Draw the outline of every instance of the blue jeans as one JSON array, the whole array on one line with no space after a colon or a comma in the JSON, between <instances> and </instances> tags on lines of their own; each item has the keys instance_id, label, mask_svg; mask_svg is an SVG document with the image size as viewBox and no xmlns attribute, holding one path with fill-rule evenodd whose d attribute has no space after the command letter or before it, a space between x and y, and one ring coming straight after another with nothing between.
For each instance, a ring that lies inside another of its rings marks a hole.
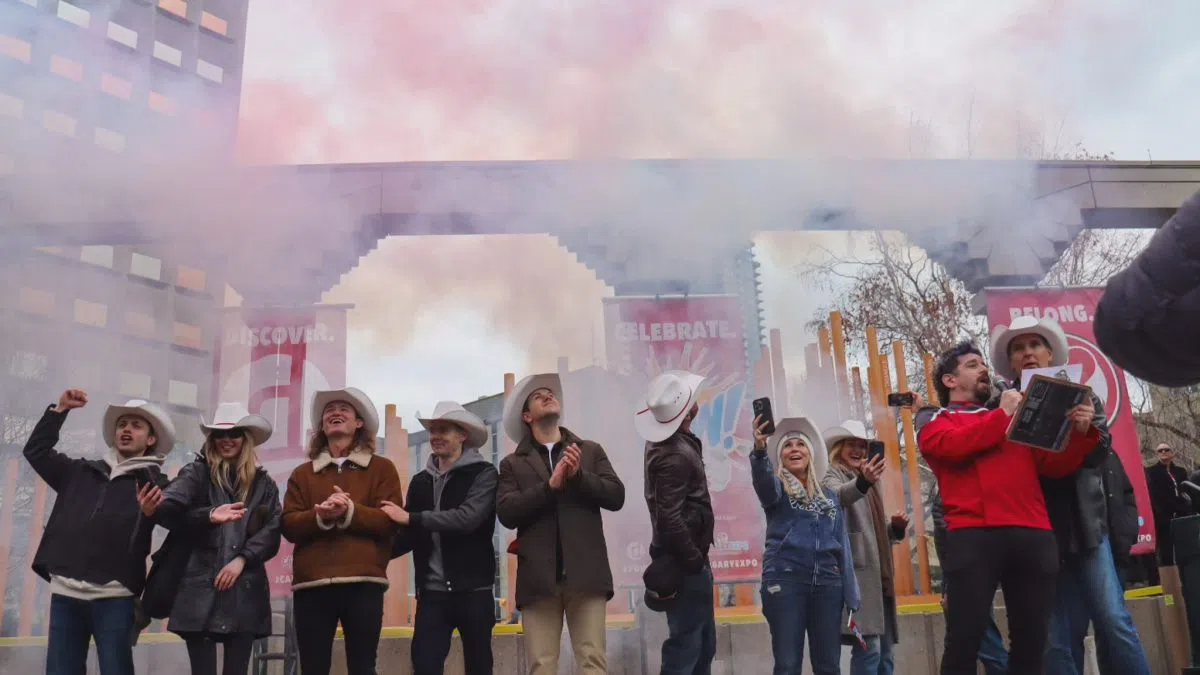
<instances>
[{"instance_id":1,"label":"blue jeans","mask_svg":"<svg viewBox=\"0 0 1200 675\"><path fill-rule=\"evenodd\" d=\"M864 650L857 640L853 640L850 668L851 675L890 675L894 672L893 645L892 639L887 636L872 635L864 637L868 649Z\"/></svg>"},{"instance_id":2,"label":"blue jeans","mask_svg":"<svg viewBox=\"0 0 1200 675\"><path fill-rule=\"evenodd\" d=\"M1084 653L1083 642L1090 621L1094 626L1098 659L1102 675L1149 675L1151 671L1136 629L1125 605L1123 588L1113 559L1109 543L1106 537L1096 548L1081 554L1069 556L1062 564L1058 580L1056 606L1051 620L1049 644L1047 648L1046 675L1082 675Z\"/></svg>"},{"instance_id":3,"label":"blue jeans","mask_svg":"<svg viewBox=\"0 0 1200 675\"><path fill-rule=\"evenodd\" d=\"M839 675L841 650L841 621L844 600L842 584L820 585L802 581L764 577L761 586L762 610L770 630L774 662L773 675L801 675L806 632L811 644L810 658L813 675Z\"/></svg>"},{"instance_id":4,"label":"blue jeans","mask_svg":"<svg viewBox=\"0 0 1200 675\"><path fill-rule=\"evenodd\" d=\"M669 632L669 637L663 643L661 652L662 658L661 675L709 675L716 650L715 610L713 600L713 578L710 569L706 567L703 571L683 577L674 604L666 610Z\"/></svg>"},{"instance_id":5,"label":"blue jeans","mask_svg":"<svg viewBox=\"0 0 1200 675\"><path fill-rule=\"evenodd\" d=\"M100 675L134 675L133 648L134 598L130 597L86 601L52 593L50 605L46 675L84 675L90 640L95 639Z\"/></svg>"}]
</instances>

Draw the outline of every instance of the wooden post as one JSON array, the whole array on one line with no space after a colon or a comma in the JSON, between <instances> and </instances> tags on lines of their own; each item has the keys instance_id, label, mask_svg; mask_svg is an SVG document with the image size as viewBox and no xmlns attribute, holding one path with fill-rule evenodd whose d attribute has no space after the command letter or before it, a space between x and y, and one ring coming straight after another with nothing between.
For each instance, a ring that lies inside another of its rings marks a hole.
<instances>
[{"instance_id":1,"label":"wooden post","mask_svg":"<svg viewBox=\"0 0 1200 675\"><path fill-rule=\"evenodd\" d=\"M387 627L407 626L412 624L413 614L409 596L409 567L411 563L411 556L402 556L391 560L387 568L389 587L385 593L383 625ZM407 489L410 478L409 471L412 461L410 454L407 432L404 428L395 404L386 404L385 408L384 431L386 457L396 466L403 489Z\"/></svg>"},{"instance_id":2,"label":"wooden post","mask_svg":"<svg viewBox=\"0 0 1200 675\"><path fill-rule=\"evenodd\" d=\"M505 552L505 556L507 563L507 588L506 607L510 620L517 610L515 599L515 591L517 571L517 556ZM503 380L504 399L506 403L515 385L515 373L505 373ZM516 444L505 436L503 440L503 453L506 457L515 450ZM506 549L516 538L515 532L509 535L506 545ZM499 433L504 434L502 426Z\"/></svg>"},{"instance_id":3,"label":"wooden post","mask_svg":"<svg viewBox=\"0 0 1200 675\"><path fill-rule=\"evenodd\" d=\"M779 329L771 329L769 333L770 354L772 367L771 369L773 382L774 400L773 406L774 410L778 410L780 415L787 415L790 411L788 390L783 361L781 334Z\"/></svg>"},{"instance_id":4,"label":"wooden post","mask_svg":"<svg viewBox=\"0 0 1200 675\"><path fill-rule=\"evenodd\" d=\"M902 408L900 412L909 486L909 493L911 508L911 518L914 525L915 542L922 595L932 594L929 560L919 466L918 462L913 413L909 408ZM908 382L903 346L901 342L897 341L892 343L899 390L903 393L911 391Z\"/></svg>"},{"instance_id":5,"label":"wooden post","mask_svg":"<svg viewBox=\"0 0 1200 675\"><path fill-rule=\"evenodd\" d=\"M846 348L842 317L840 312L834 310L830 315L831 336L835 373L835 382L837 387L839 422L852 417L851 393L847 378L847 365Z\"/></svg>"},{"instance_id":6,"label":"wooden post","mask_svg":"<svg viewBox=\"0 0 1200 675\"><path fill-rule=\"evenodd\" d=\"M883 496L886 510L889 514L904 509L903 483L900 474L899 450L895 424L885 403L890 386L886 360L881 357L875 326L868 326L866 330L868 358L870 362L871 390L871 416L877 439L885 442L888 470L884 477ZM895 575L894 581L898 595L909 595L913 594L912 564L907 546L892 546Z\"/></svg>"},{"instance_id":7,"label":"wooden post","mask_svg":"<svg viewBox=\"0 0 1200 675\"><path fill-rule=\"evenodd\" d=\"M19 605L18 637L31 637L34 614L34 604L37 598L37 593L42 580L30 570L26 568ZM38 546L43 528L45 506L47 495L48 486L42 479L36 478L30 518L28 525L27 557L31 559Z\"/></svg>"},{"instance_id":8,"label":"wooden post","mask_svg":"<svg viewBox=\"0 0 1200 675\"><path fill-rule=\"evenodd\" d=\"M856 366L852 368L854 410L851 413L851 418L857 419L865 421L867 417L865 403L865 396L863 386L862 373L860 367Z\"/></svg>"},{"instance_id":9,"label":"wooden post","mask_svg":"<svg viewBox=\"0 0 1200 675\"><path fill-rule=\"evenodd\" d=\"M937 392L935 385L934 375L935 371L934 354L927 352L922 355L926 381L926 385L928 394L927 398L929 404L939 407L943 405Z\"/></svg>"}]
</instances>

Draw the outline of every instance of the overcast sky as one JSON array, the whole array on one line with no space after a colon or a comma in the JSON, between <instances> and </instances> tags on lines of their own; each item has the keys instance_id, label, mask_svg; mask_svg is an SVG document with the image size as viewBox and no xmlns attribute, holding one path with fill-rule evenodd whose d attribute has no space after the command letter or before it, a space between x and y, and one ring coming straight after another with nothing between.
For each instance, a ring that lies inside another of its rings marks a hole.
<instances>
[{"instance_id":1,"label":"overcast sky","mask_svg":"<svg viewBox=\"0 0 1200 675\"><path fill-rule=\"evenodd\" d=\"M1200 160L1200 138L1193 130L1200 42L1194 39L1200 4L1183 0L1144 3L1110 0L1020 0L986 4L923 0L854 0L838 3L781 3L776 0L612 0L602 3L567 0L399 0L393 1L253 0L247 41L240 150L245 161L281 163L618 157L768 156L843 157L1005 157L1067 152L1079 143L1092 152L1113 152L1118 159ZM390 239L369 255L325 299L354 303L349 350L350 383L365 388L379 404L396 403L405 418L445 397L466 400L500 391L502 372L552 367L559 355L582 367L603 351L598 300L610 291L549 238L505 237L486 240ZM842 235L795 234L760 237L769 326L784 328L791 363L803 349L802 326L826 299L796 285L794 271L815 245L842 247L850 240Z\"/></svg>"}]
</instances>

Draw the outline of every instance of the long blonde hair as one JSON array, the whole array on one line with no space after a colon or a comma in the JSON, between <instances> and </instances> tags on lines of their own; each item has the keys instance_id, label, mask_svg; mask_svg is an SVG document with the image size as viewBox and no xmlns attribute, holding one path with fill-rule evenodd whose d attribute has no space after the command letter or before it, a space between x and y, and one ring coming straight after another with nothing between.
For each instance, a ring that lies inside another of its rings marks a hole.
<instances>
[{"instance_id":1,"label":"long blonde hair","mask_svg":"<svg viewBox=\"0 0 1200 675\"><path fill-rule=\"evenodd\" d=\"M220 455L210 434L206 440L202 450L203 455L210 469L211 480L216 487L231 493L233 488L228 483L229 467L232 463L233 472L237 478L237 498L244 503L248 499L253 480L257 469L256 446L249 432L242 428L242 444L240 453L234 462L229 462Z\"/></svg>"},{"instance_id":2,"label":"long blonde hair","mask_svg":"<svg viewBox=\"0 0 1200 675\"><path fill-rule=\"evenodd\" d=\"M307 448L307 458L311 460L316 459L321 454L328 451L329 442L324 430L319 428L311 432ZM376 453L376 438L368 436L363 426L356 430L351 447L352 451L357 450L371 454Z\"/></svg>"}]
</instances>

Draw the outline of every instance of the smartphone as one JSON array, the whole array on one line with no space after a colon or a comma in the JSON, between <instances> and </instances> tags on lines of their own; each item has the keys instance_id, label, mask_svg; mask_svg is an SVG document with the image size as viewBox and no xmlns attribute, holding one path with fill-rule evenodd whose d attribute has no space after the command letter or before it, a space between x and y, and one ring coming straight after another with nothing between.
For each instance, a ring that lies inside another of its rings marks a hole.
<instances>
[{"instance_id":1,"label":"smartphone","mask_svg":"<svg viewBox=\"0 0 1200 675\"><path fill-rule=\"evenodd\" d=\"M885 445L883 441L877 440L870 440L868 443L868 448L867 461L871 461L877 457L883 457L885 453Z\"/></svg>"},{"instance_id":2,"label":"smartphone","mask_svg":"<svg viewBox=\"0 0 1200 675\"><path fill-rule=\"evenodd\" d=\"M776 428L770 399L766 396L752 401L753 418L762 418L761 422L766 422L766 426L763 428L762 433L769 436L775 432Z\"/></svg>"},{"instance_id":3,"label":"smartphone","mask_svg":"<svg viewBox=\"0 0 1200 675\"><path fill-rule=\"evenodd\" d=\"M915 401L915 395L911 392L906 392L902 393L892 393L887 395L887 405L890 407L910 407L914 405Z\"/></svg>"}]
</instances>

